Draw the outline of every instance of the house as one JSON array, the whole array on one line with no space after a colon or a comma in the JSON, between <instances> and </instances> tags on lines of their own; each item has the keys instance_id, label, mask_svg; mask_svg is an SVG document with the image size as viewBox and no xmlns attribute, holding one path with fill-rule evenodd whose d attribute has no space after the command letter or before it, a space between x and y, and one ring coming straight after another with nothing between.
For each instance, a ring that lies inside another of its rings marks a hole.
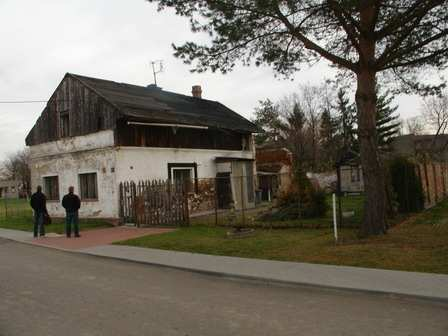
<instances>
[{"instance_id":1,"label":"house","mask_svg":"<svg viewBox=\"0 0 448 336\"><path fill-rule=\"evenodd\" d=\"M414 135L410 134L396 137L391 144L392 153L407 157L421 157L430 155L432 160L443 161L448 161L448 134L430 135Z\"/></svg>"},{"instance_id":2,"label":"house","mask_svg":"<svg viewBox=\"0 0 448 336\"><path fill-rule=\"evenodd\" d=\"M292 182L293 176L293 164L292 153L286 148L278 144L272 143L261 145L256 147L256 160L258 179L258 186L261 191L261 199L265 201L269 201L280 193L286 192L289 188Z\"/></svg>"},{"instance_id":3,"label":"house","mask_svg":"<svg viewBox=\"0 0 448 336\"><path fill-rule=\"evenodd\" d=\"M15 180L0 180L0 199L8 198L9 199L16 199L22 197L23 195L21 194L22 190L22 185L19 181Z\"/></svg>"},{"instance_id":4,"label":"house","mask_svg":"<svg viewBox=\"0 0 448 336\"><path fill-rule=\"evenodd\" d=\"M192 97L163 90L155 85L139 86L67 73L52 95L42 113L26 138L31 154L31 182L33 190L41 184L48 199L48 210L52 216L63 216L64 212L60 204L61 198L70 185L74 186L82 201L81 217L119 218L119 182L159 179L192 180L192 193L196 192L201 180L219 178L218 193L227 193L222 202L221 207L227 207L233 201L238 209L244 201L245 208L254 206L254 190L253 179L247 179L248 183L241 183L241 176L253 176L255 171L255 151L252 134L259 130L254 124L220 103L202 98L200 86L193 86Z\"/></svg>"}]
</instances>

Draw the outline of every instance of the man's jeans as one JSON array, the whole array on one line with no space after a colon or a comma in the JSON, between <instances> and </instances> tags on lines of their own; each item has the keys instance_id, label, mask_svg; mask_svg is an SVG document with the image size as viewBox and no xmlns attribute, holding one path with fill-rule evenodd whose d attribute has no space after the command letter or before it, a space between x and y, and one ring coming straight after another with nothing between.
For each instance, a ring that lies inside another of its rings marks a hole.
<instances>
[{"instance_id":1,"label":"man's jeans","mask_svg":"<svg viewBox=\"0 0 448 336\"><path fill-rule=\"evenodd\" d=\"M36 237L39 235L37 234L44 235L45 235L44 218L44 212L39 212L35 211L34 214L34 237Z\"/></svg>"},{"instance_id":2,"label":"man's jeans","mask_svg":"<svg viewBox=\"0 0 448 336\"><path fill-rule=\"evenodd\" d=\"M77 211L75 212L67 212L66 215L66 225L65 230L66 228L66 233L67 237L70 237L71 236L72 228L73 225L73 228L75 236L79 236L79 228L78 217L78 213Z\"/></svg>"}]
</instances>

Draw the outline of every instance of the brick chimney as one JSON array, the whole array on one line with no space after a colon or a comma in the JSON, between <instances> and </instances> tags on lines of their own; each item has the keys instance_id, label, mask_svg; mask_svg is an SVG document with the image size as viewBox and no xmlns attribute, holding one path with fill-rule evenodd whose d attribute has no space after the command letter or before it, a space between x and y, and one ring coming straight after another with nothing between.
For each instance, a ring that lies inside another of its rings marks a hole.
<instances>
[{"instance_id":1,"label":"brick chimney","mask_svg":"<svg viewBox=\"0 0 448 336\"><path fill-rule=\"evenodd\" d=\"M193 86L192 87L192 96L196 98L202 98L202 90L200 85L195 85Z\"/></svg>"}]
</instances>

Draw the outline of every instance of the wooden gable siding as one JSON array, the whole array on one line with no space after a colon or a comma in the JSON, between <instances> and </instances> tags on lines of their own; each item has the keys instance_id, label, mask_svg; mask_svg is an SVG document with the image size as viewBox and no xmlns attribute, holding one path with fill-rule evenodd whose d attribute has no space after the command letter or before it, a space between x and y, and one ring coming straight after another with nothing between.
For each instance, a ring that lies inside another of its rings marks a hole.
<instances>
[{"instance_id":1,"label":"wooden gable siding","mask_svg":"<svg viewBox=\"0 0 448 336\"><path fill-rule=\"evenodd\" d=\"M30 146L61 139L60 124L60 117L61 113L68 113L69 117L69 124L70 136L79 136L84 135L102 130L115 128L118 113L115 107L80 81L72 76L67 75L60 84L48 102L46 107L28 136L25 143Z\"/></svg>"},{"instance_id":2,"label":"wooden gable siding","mask_svg":"<svg viewBox=\"0 0 448 336\"><path fill-rule=\"evenodd\" d=\"M118 146L128 146L170 148L210 149L225 150L242 150L243 138L247 139L245 144L249 144L249 135L235 132L215 129L200 129L178 128L174 131L172 127L155 127L147 126L127 125L126 122L120 122L117 127L116 134L116 141Z\"/></svg>"}]
</instances>

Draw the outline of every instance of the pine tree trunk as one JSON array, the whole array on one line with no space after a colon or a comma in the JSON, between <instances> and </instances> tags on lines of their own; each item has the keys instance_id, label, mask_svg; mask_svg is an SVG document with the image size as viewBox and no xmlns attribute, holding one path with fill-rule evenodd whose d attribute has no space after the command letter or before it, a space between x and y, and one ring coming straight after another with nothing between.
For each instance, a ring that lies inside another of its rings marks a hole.
<instances>
[{"instance_id":1,"label":"pine tree trunk","mask_svg":"<svg viewBox=\"0 0 448 336\"><path fill-rule=\"evenodd\" d=\"M358 133L365 192L365 196L363 222L360 228L360 233L363 237L385 233L387 229L386 224L386 203L385 176L377 144L376 117L375 73L367 69L359 71L357 78L357 84L356 101L358 113Z\"/></svg>"},{"instance_id":2,"label":"pine tree trunk","mask_svg":"<svg viewBox=\"0 0 448 336\"><path fill-rule=\"evenodd\" d=\"M377 235L382 233L386 233L386 199L385 176L381 159L378 149L378 143L376 125L376 92L375 88L376 82L375 56L376 42L374 38L374 34L377 17L378 5L376 1L367 0L359 2L360 14L360 23L363 29L364 33L360 35L359 46L360 51L359 68L357 75L357 89L356 96L358 127L358 134L364 183L365 195L363 220L360 229L361 236Z\"/></svg>"}]
</instances>

